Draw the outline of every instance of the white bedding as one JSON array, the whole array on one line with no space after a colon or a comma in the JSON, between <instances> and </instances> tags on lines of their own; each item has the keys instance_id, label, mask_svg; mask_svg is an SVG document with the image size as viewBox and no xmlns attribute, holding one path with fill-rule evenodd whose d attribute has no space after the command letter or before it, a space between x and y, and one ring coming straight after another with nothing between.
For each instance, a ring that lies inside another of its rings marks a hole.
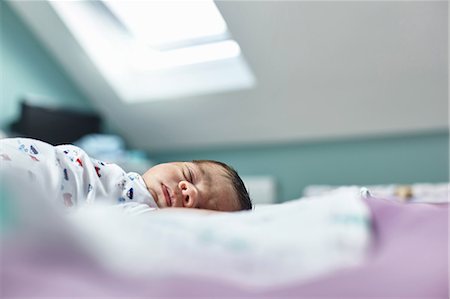
<instances>
[{"instance_id":1,"label":"white bedding","mask_svg":"<svg viewBox=\"0 0 450 299\"><path fill-rule=\"evenodd\" d=\"M296 281L308 280L337 269L358 264L363 259L370 240L370 216L367 208L361 199L357 188L344 188L319 197L292 201L284 204L264 206L255 211L208 215L199 215L189 211L167 213L153 212L133 213L123 213L123 209L100 206L95 206L79 210L68 218L77 242L105 267L117 273L149 277L161 277L175 275L184 275L216 278L236 283L244 287L269 287Z\"/></svg>"}]
</instances>

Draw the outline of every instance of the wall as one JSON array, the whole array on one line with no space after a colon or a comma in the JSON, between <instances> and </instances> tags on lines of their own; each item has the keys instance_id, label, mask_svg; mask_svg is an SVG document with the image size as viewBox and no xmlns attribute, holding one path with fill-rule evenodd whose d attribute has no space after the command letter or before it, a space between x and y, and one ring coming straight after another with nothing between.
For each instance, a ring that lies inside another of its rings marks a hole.
<instances>
[{"instance_id":1,"label":"wall","mask_svg":"<svg viewBox=\"0 0 450 299\"><path fill-rule=\"evenodd\" d=\"M330 184L334 185L349 184L376 184L430 182L444 182L449 180L448 170L449 162L449 141L448 132L438 132L426 134L407 136L326 142L303 144L295 144L275 146L265 146L252 148L196 151L188 152L154 153L149 157L160 162L197 159L210 159L221 160L234 166L241 175L257 175L266 174L275 176L279 184L278 200L282 201L300 197L303 188L310 184Z\"/></svg>"},{"instance_id":2,"label":"wall","mask_svg":"<svg viewBox=\"0 0 450 299\"><path fill-rule=\"evenodd\" d=\"M85 111L92 111L93 109L89 101L83 93L73 84L64 71L42 46L9 6L3 1L0 2L1 10L1 70L0 119L0 129L5 129L18 115L20 106L19 104L21 99L28 94L34 95L33 100L34 103L49 105L61 105L74 108Z\"/></svg>"}]
</instances>

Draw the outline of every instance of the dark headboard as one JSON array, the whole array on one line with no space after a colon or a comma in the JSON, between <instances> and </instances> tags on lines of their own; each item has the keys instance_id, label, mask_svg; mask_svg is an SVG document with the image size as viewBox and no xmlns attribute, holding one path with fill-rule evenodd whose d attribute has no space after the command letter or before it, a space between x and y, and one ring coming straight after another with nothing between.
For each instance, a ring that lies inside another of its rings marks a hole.
<instances>
[{"instance_id":1,"label":"dark headboard","mask_svg":"<svg viewBox=\"0 0 450 299\"><path fill-rule=\"evenodd\" d=\"M87 134L100 132L101 120L98 115L73 110L66 108L52 108L33 105L22 101L21 108L21 113L19 119L11 125L12 132L20 136L39 139L54 145L66 143L72 143L81 137Z\"/></svg>"}]
</instances>

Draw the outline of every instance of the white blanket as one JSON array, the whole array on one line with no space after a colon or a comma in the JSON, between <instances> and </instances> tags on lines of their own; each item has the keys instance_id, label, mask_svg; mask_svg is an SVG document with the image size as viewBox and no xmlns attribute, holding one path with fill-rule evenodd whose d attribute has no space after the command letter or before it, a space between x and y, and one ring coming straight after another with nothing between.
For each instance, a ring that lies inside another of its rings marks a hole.
<instances>
[{"instance_id":1,"label":"white blanket","mask_svg":"<svg viewBox=\"0 0 450 299\"><path fill-rule=\"evenodd\" d=\"M82 209L71 215L69 221L78 242L105 267L121 274L152 278L180 275L198 276L224 280L236 283L244 287L265 288L296 281L306 281L331 271L355 265L362 261L370 240L370 215L367 207L360 198L359 188L345 188L336 190L322 196L297 200L277 205L266 206L253 211L207 215L198 215L195 211L139 213L139 207L133 207L138 213L123 213L123 209L100 206L92 206Z\"/></svg>"}]
</instances>

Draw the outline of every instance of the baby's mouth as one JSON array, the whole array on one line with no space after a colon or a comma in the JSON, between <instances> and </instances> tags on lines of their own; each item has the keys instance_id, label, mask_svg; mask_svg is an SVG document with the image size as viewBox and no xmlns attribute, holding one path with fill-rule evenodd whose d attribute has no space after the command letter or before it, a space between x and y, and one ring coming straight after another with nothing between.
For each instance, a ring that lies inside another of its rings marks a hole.
<instances>
[{"instance_id":1,"label":"baby's mouth","mask_svg":"<svg viewBox=\"0 0 450 299\"><path fill-rule=\"evenodd\" d=\"M169 194L168 189L164 184L161 184L162 189L163 193L167 206L167 207L171 207L172 205L172 203L171 198Z\"/></svg>"}]
</instances>

